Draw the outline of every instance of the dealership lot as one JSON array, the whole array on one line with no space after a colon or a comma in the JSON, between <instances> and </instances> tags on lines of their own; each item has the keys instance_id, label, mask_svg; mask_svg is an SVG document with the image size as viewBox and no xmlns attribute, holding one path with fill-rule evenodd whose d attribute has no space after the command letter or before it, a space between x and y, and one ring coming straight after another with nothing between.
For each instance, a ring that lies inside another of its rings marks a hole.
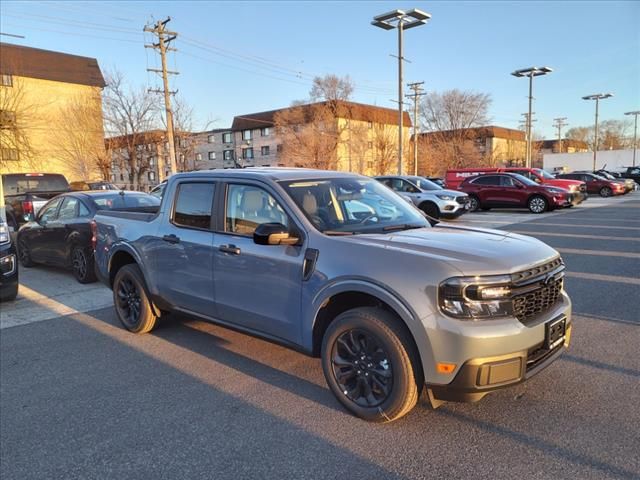
<instances>
[{"instance_id":1,"label":"dealership lot","mask_svg":"<svg viewBox=\"0 0 640 480\"><path fill-rule=\"evenodd\" d=\"M98 285L81 286L68 274L42 268L23 270L23 287L18 302L1 307L0 474L5 478L324 478L639 478L640 466L636 448L640 441L640 412L633 399L640 398L640 321L638 302L640 287L640 192L617 198L593 198L576 208L541 215L493 211L466 215L454 223L478 227L500 228L537 237L561 251L567 265L566 287L574 303L574 329L571 347L558 362L526 384L494 393L477 404L447 404L434 411L424 401L406 417L390 425L370 425L343 412L325 385L319 361L263 341L202 322L168 318L152 335L134 336L120 327L111 308L110 291Z\"/></svg>"}]
</instances>

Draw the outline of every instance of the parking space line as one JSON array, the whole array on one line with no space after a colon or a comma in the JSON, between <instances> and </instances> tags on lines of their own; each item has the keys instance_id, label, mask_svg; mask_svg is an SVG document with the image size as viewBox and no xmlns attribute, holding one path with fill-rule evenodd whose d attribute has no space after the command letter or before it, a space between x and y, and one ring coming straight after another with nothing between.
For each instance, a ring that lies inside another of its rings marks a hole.
<instances>
[{"instance_id":1,"label":"parking space line","mask_svg":"<svg viewBox=\"0 0 640 480\"><path fill-rule=\"evenodd\" d=\"M612 257L619 257L640 259L640 253L621 252L615 251L593 250L579 249L565 248L561 248L555 247L556 250L562 253L574 254L585 255Z\"/></svg>"},{"instance_id":2,"label":"parking space line","mask_svg":"<svg viewBox=\"0 0 640 480\"><path fill-rule=\"evenodd\" d=\"M541 222L537 222L533 223L529 223L529 225L533 225L554 226L578 228L605 229L635 230L640 230L640 226L636 227L618 226L593 225L575 224L557 223Z\"/></svg>"},{"instance_id":3,"label":"parking space line","mask_svg":"<svg viewBox=\"0 0 640 480\"><path fill-rule=\"evenodd\" d=\"M637 278L618 276L590 273L567 271L565 271L565 275L568 277L584 279L600 281L640 285L640 278Z\"/></svg>"},{"instance_id":4,"label":"parking space line","mask_svg":"<svg viewBox=\"0 0 640 480\"><path fill-rule=\"evenodd\" d=\"M628 222L636 223L640 223L640 220L626 219L609 218L587 217L575 216L577 217L563 217L562 220L569 220L578 221L583 220L594 221L603 222L601 221L611 222L615 222L630 223Z\"/></svg>"},{"instance_id":5,"label":"parking space line","mask_svg":"<svg viewBox=\"0 0 640 480\"><path fill-rule=\"evenodd\" d=\"M610 236L589 235L581 234L565 233L547 232L529 231L513 230L509 230L509 232L527 235L540 236L549 236L562 237L579 238L600 240L623 241L627 241L640 242L640 239L636 238L630 238Z\"/></svg>"}]
</instances>

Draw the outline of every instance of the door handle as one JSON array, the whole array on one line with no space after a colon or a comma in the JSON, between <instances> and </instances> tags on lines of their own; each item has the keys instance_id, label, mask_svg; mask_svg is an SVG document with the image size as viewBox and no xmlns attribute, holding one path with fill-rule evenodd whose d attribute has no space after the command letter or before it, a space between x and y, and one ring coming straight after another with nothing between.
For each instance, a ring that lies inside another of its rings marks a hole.
<instances>
[{"instance_id":1,"label":"door handle","mask_svg":"<svg viewBox=\"0 0 640 480\"><path fill-rule=\"evenodd\" d=\"M162 237L163 241L174 244L176 244L180 242L180 238L173 234L169 234L171 235L165 235Z\"/></svg>"},{"instance_id":2,"label":"door handle","mask_svg":"<svg viewBox=\"0 0 640 480\"><path fill-rule=\"evenodd\" d=\"M219 246L219 251L235 255L239 255L241 253L241 249L235 246L235 245L229 244L231 245L223 245Z\"/></svg>"}]
</instances>

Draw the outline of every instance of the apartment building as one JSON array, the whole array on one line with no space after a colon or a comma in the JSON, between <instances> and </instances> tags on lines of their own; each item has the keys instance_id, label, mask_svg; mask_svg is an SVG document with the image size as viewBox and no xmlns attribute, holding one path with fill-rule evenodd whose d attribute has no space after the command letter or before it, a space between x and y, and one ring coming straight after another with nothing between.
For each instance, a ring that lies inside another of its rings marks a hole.
<instances>
[{"instance_id":1,"label":"apartment building","mask_svg":"<svg viewBox=\"0 0 640 480\"><path fill-rule=\"evenodd\" d=\"M194 133L190 137L193 144L193 156L194 166L196 170L200 170L222 168L233 168L235 165L235 156L234 151L235 147L234 134L230 129L215 129L207 131Z\"/></svg>"},{"instance_id":2,"label":"apartment building","mask_svg":"<svg viewBox=\"0 0 640 480\"><path fill-rule=\"evenodd\" d=\"M108 172L108 160L105 155L101 94L105 84L97 59L4 43L0 43L0 172L44 171L64 174L70 181L103 179Z\"/></svg>"}]
</instances>

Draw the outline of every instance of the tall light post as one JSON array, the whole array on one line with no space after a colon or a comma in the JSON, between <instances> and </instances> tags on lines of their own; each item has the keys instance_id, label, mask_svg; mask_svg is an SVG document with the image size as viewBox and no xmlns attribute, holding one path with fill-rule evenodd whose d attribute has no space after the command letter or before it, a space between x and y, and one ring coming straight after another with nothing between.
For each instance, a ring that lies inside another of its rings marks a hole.
<instances>
[{"instance_id":1,"label":"tall light post","mask_svg":"<svg viewBox=\"0 0 640 480\"><path fill-rule=\"evenodd\" d=\"M398 96L399 114L398 153L398 174L402 176L403 158L403 59L403 34L404 30L426 24L432 15L417 9L413 9L408 11L400 10L395 10L381 15L375 16L371 24L382 29L387 30L398 29Z\"/></svg>"},{"instance_id":2,"label":"tall light post","mask_svg":"<svg viewBox=\"0 0 640 480\"><path fill-rule=\"evenodd\" d=\"M533 85L533 77L545 75L554 71L548 67L529 67L531 68L520 69L513 72L510 74L516 77L529 77L528 112L526 130L527 143L526 148L526 167L530 168L532 163L531 161L532 151L531 119L532 115Z\"/></svg>"},{"instance_id":3,"label":"tall light post","mask_svg":"<svg viewBox=\"0 0 640 480\"><path fill-rule=\"evenodd\" d=\"M599 104L599 100L609 98L614 95L610 93L601 93L597 94L588 95L581 98L584 100L595 100L595 129L594 138L593 161L593 166L592 170L595 171L596 169L596 164L598 145L598 124Z\"/></svg>"},{"instance_id":4,"label":"tall light post","mask_svg":"<svg viewBox=\"0 0 640 480\"><path fill-rule=\"evenodd\" d=\"M634 146L633 153L633 165L631 166L635 167L636 165L636 161L637 139L637 131L638 119L638 115L640 115L640 111L633 111L631 112L626 112L625 115L634 115L635 118L634 123L634 141L633 148Z\"/></svg>"}]
</instances>

